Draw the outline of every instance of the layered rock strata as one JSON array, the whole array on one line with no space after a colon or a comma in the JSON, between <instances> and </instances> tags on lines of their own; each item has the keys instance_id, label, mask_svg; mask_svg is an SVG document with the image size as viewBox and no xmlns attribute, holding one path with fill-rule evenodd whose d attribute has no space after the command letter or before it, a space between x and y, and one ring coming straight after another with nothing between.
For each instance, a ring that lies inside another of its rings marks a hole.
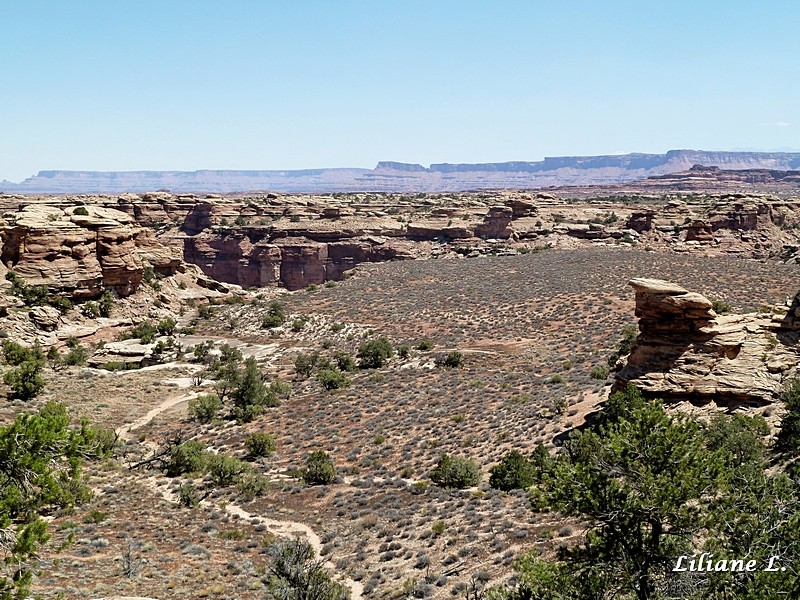
<instances>
[{"instance_id":1,"label":"layered rock strata","mask_svg":"<svg viewBox=\"0 0 800 600\"><path fill-rule=\"evenodd\" d=\"M639 319L639 335L624 367L617 373L614 389L619 390L631 382L648 397L657 397L666 400L687 400L698 406L712 402L722 406L764 406L779 398L786 380L797 372L800 331L800 298L795 297L791 304L772 313L736 315L717 315L707 298L673 283L654 279L632 279L629 284L636 290L636 315Z\"/></svg>"},{"instance_id":2,"label":"layered rock strata","mask_svg":"<svg viewBox=\"0 0 800 600\"><path fill-rule=\"evenodd\" d=\"M4 266L32 285L46 285L53 293L61 293L77 299L98 297L105 289L111 289L121 296L131 295L138 288L143 276L143 261L167 272L176 268L180 261L171 251L133 222L130 216L118 210L93 205L62 208L43 204L31 204L10 215L6 226L0 232L3 241L2 258Z\"/></svg>"}]
</instances>

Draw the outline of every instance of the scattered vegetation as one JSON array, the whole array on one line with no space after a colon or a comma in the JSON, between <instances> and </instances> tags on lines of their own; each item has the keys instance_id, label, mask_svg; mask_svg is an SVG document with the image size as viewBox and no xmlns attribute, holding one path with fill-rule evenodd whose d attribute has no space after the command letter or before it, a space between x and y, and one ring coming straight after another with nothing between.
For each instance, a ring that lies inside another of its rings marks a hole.
<instances>
[{"instance_id":1,"label":"scattered vegetation","mask_svg":"<svg viewBox=\"0 0 800 600\"><path fill-rule=\"evenodd\" d=\"M259 432L249 435L245 443L249 456L256 458L267 457L276 451L276 441L274 436L270 434L262 432Z\"/></svg>"},{"instance_id":2,"label":"scattered vegetation","mask_svg":"<svg viewBox=\"0 0 800 600\"><path fill-rule=\"evenodd\" d=\"M48 525L39 515L46 512L58 510L66 511L89 500L92 493L84 484L80 475L84 458L100 456L100 449L96 441L96 431L84 420L79 427L72 427L64 405L48 403L35 413L24 413L18 416L13 423L0 427L0 491L0 550L4 559L0 567L0 597L9 599L24 598L28 596L36 565L36 557L49 538Z\"/></svg>"},{"instance_id":3,"label":"scattered vegetation","mask_svg":"<svg viewBox=\"0 0 800 600\"><path fill-rule=\"evenodd\" d=\"M262 328L275 328L281 326L286 322L287 318L285 307L281 302L276 300L271 302L268 308L267 314L263 316L261 323Z\"/></svg>"},{"instance_id":4,"label":"scattered vegetation","mask_svg":"<svg viewBox=\"0 0 800 600\"><path fill-rule=\"evenodd\" d=\"M455 488L459 489L477 485L481 479L481 472L477 463L473 460L467 458L457 457L452 457L447 454L442 454L435 468L430 472L430 480L444 488Z\"/></svg>"},{"instance_id":5,"label":"scattered vegetation","mask_svg":"<svg viewBox=\"0 0 800 600\"><path fill-rule=\"evenodd\" d=\"M337 470L331 457L325 451L314 451L308 457L306 463L306 467L303 472L303 480L310 485L326 485L331 483L336 479Z\"/></svg>"},{"instance_id":6,"label":"scattered vegetation","mask_svg":"<svg viewBox=\"0 0 800 600\"><path fill-rule=\"evenodd\" d=\"M359 367L365 369L379 368L384 366L394 353L394 349L390 341L385 337L382 336L364 343L359 346L357 354L359 361Z\"/></svg>"}]
</instances>

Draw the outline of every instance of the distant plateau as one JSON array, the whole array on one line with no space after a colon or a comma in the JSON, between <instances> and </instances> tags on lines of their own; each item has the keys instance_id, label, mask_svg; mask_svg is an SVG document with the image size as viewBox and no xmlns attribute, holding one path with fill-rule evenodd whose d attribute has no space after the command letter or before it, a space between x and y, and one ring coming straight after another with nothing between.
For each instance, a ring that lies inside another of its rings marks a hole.
<instances>
[{"instance_id":1,"label":"distant plateau","mask_svg":"<svg viewBox=\"0 0 800 600\"><path fill-rule=\"evenodd\" d=\"M787 171L800 170L800 153L772 152L740 152L672 150L662 154L633 154L596 156L550 157L540 161L469 164L438 163L427 166L387 161L379 162L375 168L332 168L293 170L122 171L115 172L51 170L43 171L19 183L1 181L0 191L9 194L70 194L140 192L151 191L231 193L253 191L271 191L285 193L387 192L400 193L423 192L429 193L488 189L537 189L566 186L613 185L685 171L695 165L733 170L761 169Z\"/></svg>"}]
</instances>

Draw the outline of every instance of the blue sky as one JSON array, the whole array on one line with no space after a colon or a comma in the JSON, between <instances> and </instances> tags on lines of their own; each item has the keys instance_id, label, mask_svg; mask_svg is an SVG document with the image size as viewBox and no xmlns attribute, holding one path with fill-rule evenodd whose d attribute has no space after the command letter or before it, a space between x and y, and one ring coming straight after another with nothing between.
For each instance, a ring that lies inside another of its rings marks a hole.
<instances>
[{"instance_id":1,"label":"blue sky","mask_svg":"<svg viewBox=\"0 0 800 600\"><path fill-rule=\"evenodd\" d=\"M0 17L0 179L18 181L43 169L107 170L284 169L345 166L372 167L379 160L428 163L539 160L545 156L667 151L676 148L732 150L799 150L800 112L800 2L778 0L760 3L736 1L468 1L138 0L134 2L74 0L1 0Z\"/></svg>"}]
</instances>

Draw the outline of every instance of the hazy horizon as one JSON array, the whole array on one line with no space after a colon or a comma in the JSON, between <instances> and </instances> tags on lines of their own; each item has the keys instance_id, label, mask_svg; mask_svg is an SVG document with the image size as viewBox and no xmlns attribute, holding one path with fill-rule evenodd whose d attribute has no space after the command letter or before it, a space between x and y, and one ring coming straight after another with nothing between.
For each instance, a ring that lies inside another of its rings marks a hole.
<instances>
[{"instance_id":1,"label":"hazy horizon","mask_svg":"<svg viewBox=\"0 0 800 600\"><path fill-rule=\"evenodd\" d=\"M521 1L440 3L410 1L389 5L361 2L225 2L176 0L168 4L147 0L129 6L82 0L67 4L44 0L34 3L11 0L0 9L0 65L7 91L0 102L0 180L19 182L44 170L99 171L289 170L321 168L373 168L378 161L430 164L535 161L548 157L662 153L683 148L724 151L790 152L800 146L796 132L800 119L798 66L790 58L800 54L800 42L792 31L800 6L781 0L760 11L741 0L711 7L683 0L656 6L625 0L600 4L581 1L557 4Z\"/></svg>"}]
</instances>

